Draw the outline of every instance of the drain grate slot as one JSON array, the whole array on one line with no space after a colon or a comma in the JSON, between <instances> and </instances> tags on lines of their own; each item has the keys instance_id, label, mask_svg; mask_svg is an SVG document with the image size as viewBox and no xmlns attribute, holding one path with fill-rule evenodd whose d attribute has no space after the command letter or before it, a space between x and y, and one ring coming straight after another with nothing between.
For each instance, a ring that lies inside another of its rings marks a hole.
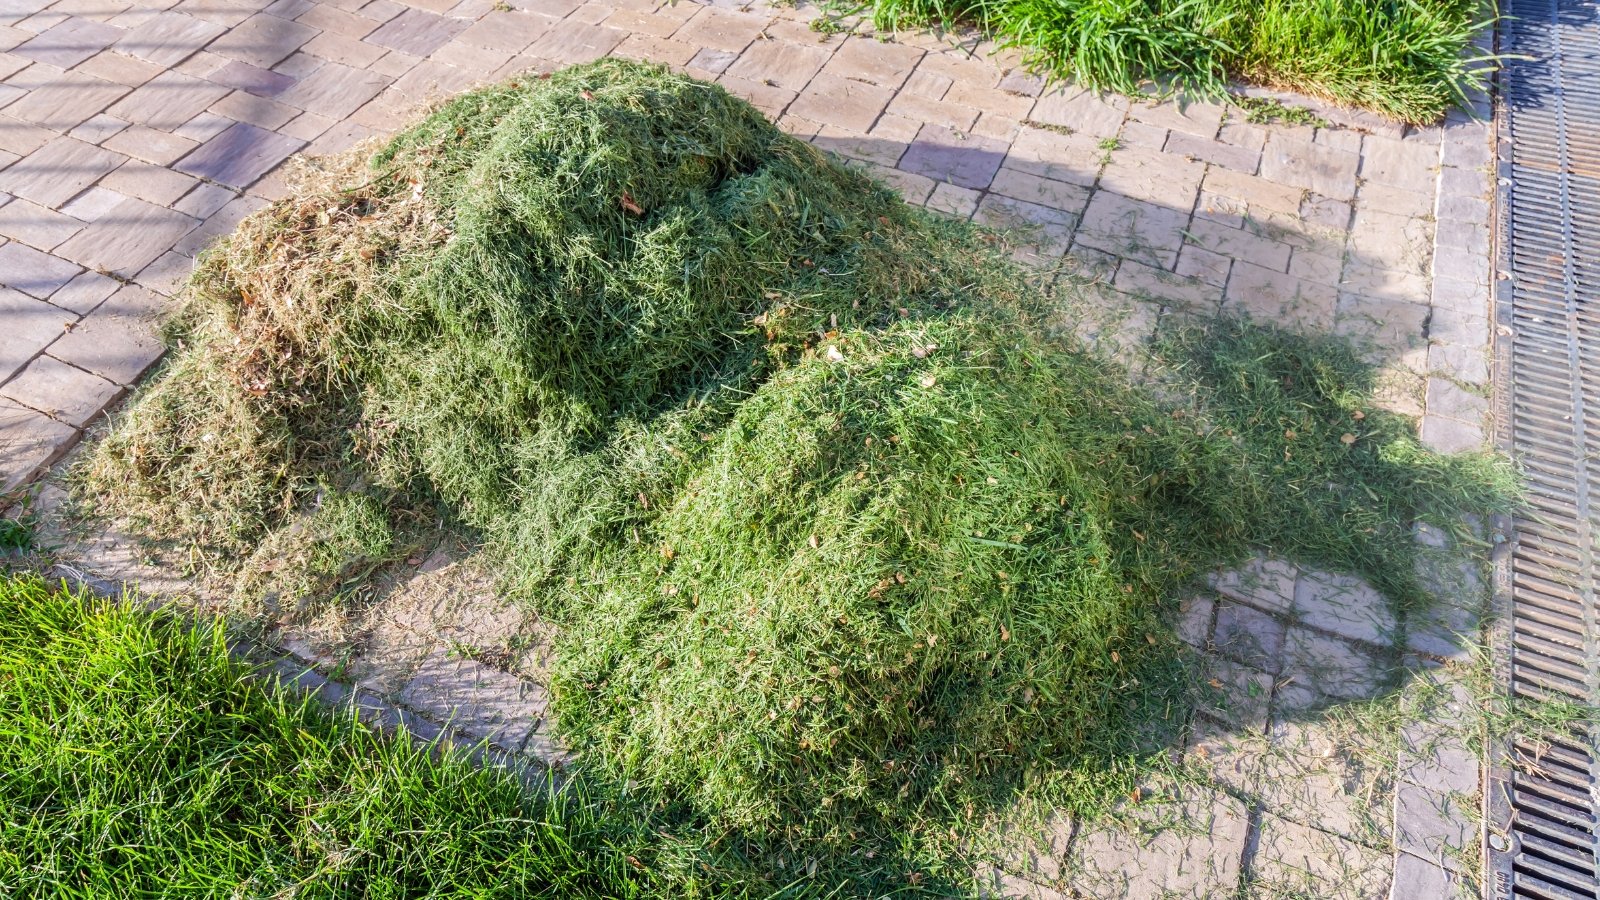
<instances>
[{"instance_id":1,"label":"drain grate slot","mask_svg":"<svg viewBox=\"0 0 1600 900\"><path fill-rule=\"evenodd\" d=\"M1496 308L1501 441L1525 471L1528 499L1499 572L1499 591L1508 607L1496 659L1513 697L1600 703L1600 622L1596 602L1596 510L1590 493L1600 481L1600 0L1503 0L1499 51L1509 57L1500 77L1499 250ZM1600 749L1587 731L1545 744L1515 738L1495 752L1488 798L1491 894L1498 899L1565 900L1600 897L1600 818Z\"/></svg>"}]
</instances>

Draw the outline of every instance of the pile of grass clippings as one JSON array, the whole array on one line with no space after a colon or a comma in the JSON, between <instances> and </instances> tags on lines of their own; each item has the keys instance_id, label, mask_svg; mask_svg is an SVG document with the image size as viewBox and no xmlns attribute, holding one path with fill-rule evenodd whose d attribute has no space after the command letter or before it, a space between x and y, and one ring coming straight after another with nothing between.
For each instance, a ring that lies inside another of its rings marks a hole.
<instances>
[{"instance_id":1,"label":"pile of grass clippings","mask_svg":"<svg viewBox=\"0 0 1600 900\"><path fill-rule=\"evenodd\" d=\"M1027 62L1052 75L1072 78L1089 87L1137 95L1154 83L1170 89L1218 97L1233 79L1288 90L1376 112L1406 122L1429 124L1486 84L1490 61L1471 54L1474 37L1493 20L1477 0L873 0L848 9L868 10L878 27L974 24L1023 53Z\"/></svg>"},{"instance_id":2,"label":"pile of grass clippings","mask_svg":"<svg viewBox=\"0 0 1600 900\"><path fill-rule=\"evenodd\" d=\"M200 264L170 362L87 460L83 487L103 506L246 574L286 555L299 560L302 589L341 583L439 519L478 536L505 571L505 588L560 627L554 704L565 739L595 764L725 828L848 847L927 841L1030 781L1078 784L1080 807L1124 783L1152 723L1175 717L1188 688L1168 617L1177 591L1256 546L1369 577L1404 606L1420 602L1409 525L1503 503L1509 478L1491 458L1427 453L1406 423L1371 407L1369 373L1349 348L1236 324L1173 333L1162 350L1194 404L1166 404L1053 327L1060 310L977 229L911 209L886 189L788 137L723 89L657 68L607 60L459 96L354 169L259 212ZM239 580L241 608L287 619L298 604L249 575Z\"/></svg>"}]
</instances>

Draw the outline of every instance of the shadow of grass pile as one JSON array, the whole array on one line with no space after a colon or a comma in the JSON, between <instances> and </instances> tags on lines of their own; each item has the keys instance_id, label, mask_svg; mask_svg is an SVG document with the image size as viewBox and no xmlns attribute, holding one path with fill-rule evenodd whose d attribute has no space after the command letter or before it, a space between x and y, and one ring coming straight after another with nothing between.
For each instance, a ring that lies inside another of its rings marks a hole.
<instances>
[{"instance_id":1,"label":"shadow of grass pile","mask_svg":"<svg viewBox=\"0 0 1600 900\"><path fill-rule=\"evenodd\" d=\"M1140 715L1179 696L1167 600L1197 575L1260 544L1366 575L1401 600L1412 600L1410 519L1495 503L1503 480L1492 461L1428 455L1400 422L1372 412L1352 353L1237 326L1173 336L1204 403L1188 413L1163 406L1059 331L1060 311L981 231L910 208L889 191L783 133L723 89L638 63L606 61L461 95L331 185L311 188L248 219L198 267L172 360L92 454L85 485L107 507L248 572L274 567L290 546L323 542L299 584L330 589L390 553L432 515L475 532L502 561L507 588L561 627L554 702L566 739L617 774L731 825L847 839L875 822L901 826L961 811L1026 773L1129 753ZM266 594L257 573L239 601L259 614L292 618L296 598Z\"/></svg>"}]
</instances>

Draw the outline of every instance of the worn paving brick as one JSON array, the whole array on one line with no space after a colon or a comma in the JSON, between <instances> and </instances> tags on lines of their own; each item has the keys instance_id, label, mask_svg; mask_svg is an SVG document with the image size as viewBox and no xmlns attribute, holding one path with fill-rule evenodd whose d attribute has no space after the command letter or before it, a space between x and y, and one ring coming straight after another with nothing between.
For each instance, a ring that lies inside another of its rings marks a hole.
<instances>
[{"instance_id":1,"label":"worn paving brick","mask_svg":"<svg viewBox=\"0 0 1600 900\"><path fill-rule=\"evenodd\" d=\"M1235 261L1226 290L1226 308L1247 314L1257 320L1300 328L1325 329L1333 324L1338 291L1335 287L1301 279L1245 261Z\"/></svg>"},{"instance_id":2,"label":"worn paving brick","mask_svg":"<svg viewBox=\"0 0 1600 900\"><path fill-rule=\"evenodd\" d=\"M1113 283L1118 290L1166 305L1213 311L1220 305L1221 290L1215 285L1186 277L1164 269L1158 269L1133 260L1124 260L1119 267Z\"/></svg>"},{"instance_id":3,"label":"worn paving brick","mask_svg":"<svg viewBox=\"0 0 1600 900\"><path fill-rule=\"evenodd\" d=\"M1065 880L1079 893L1103 897L1210 897L1232 892L1237 884L1248 831L1248 815L1243 803L1221 792L1186 787L1180 796L1155 800L1124 810L1137 822L1146 823L1130 829L1109 825L1089 826L1071 844ZM1176 822L1189 823L1183 827L1173 827Z\"/></svg>"},{"instance_id":4,"label":"worn paving brick","mask_svg":"<svg viewBox=\"0 0 1600 900\"><path fill-rule=\"evenodd\" d=\"M697 46L708 46L714 50L724 50L739 53L762 33L762 29L766 26L766 16L718 8L714 6L700 6L702 10L671 35L677 40Z\"/></svg>"},{"instance_id":5,"label":"worn paving brick","mask_svg":"<svg viewBox=\"0 0 1600 900\"><path fill-rule=\"evenodd\" d=\"M1432 194L1435 173L1439 165L1439 144L1432 142L1414 143L1372 134L1365 137L1361 150L1362 157L1359 175L1365 182L1384 184L1422 193Z\"/></svg>"},{"instance_id":6,"label":"worn paving brick","mask_svg":"<svg viewBox=\"0 0 1600 900\"><path fill-rule=\"evenodd\" d=\"M43 63L29 67L6 81L7 85L28 92L19 99L5 107L5 114L10 117L58 132L68 131L106 109L129 91L129 87L75 72L64 71Z\"/></svg>"},{"instance_id":7,"label":"worn paving brick","mask_svg":"<svg viewBox=\"0 0 1600 900\"><path fill-rule=\"evenodd\" d=\"M893 90L832 75L824 71L815 77L789 108L791 114L820 123L835 125L858 132L867 132L878 119L893 95Z\"/></svg>"},{"instance_id":8,"label":"worn paving brick","mask_svg":"<svg viewBox=\"0 0 1600 900\"><path fill-rule=\"evenodd\" d=\"M207 46L207 51L231 59L268 69L287 57L319 32L317 28L269 14L256 14L230 29Z\"/></svg>"},{"instance_id":9,"label":"worn paving brick","mask_svg":"<svg viewBox=\"0 0 1600 900\"><path fill-rule=\"evenodd\" d=\"M1432 860L1425 860L1406 852L1397 852L1394 858L1392 891L1389 895L1394 900L1405 898L1450 898L1464 896L1469 889L1464 877L1448 870Z\"/></svg>"},{"instance_id":10,"label":"worn paving brick","mask_svg":"<svg viewBox=\"0 0 1600 900\"><path fill-rule=\"evenodd\" d=\"M513 749L519 749L546 713L548 697L540 685L455 655L447 648L441 648L425 659L413 678L401 691L399 698L405 704L448 723L473 738L485 740Z\"/></svg>"},{"instance_id":11,"label":"worn paving brick","mask_svg":"<svg viewBox=\"0 0 1600 900\"><path fill-rule=\"evenodd\" d=\"M1103 152L1099 149L1097 140L1085 135L1065 135L1039 128L1022 127L1007 152L1006 167L1030 174L1058 181L1087 186L1095 183L1102 165Z\"/></svg>"},{"instance_id":12,"label":"worn paving brick","mask_svg":"<svg viewBox=\"0 0 1600 900\"><path fill-rule=\"evenodd\" d=\"M1198 219L1188 228L1188 237L1191 243L1222 256L1281 272L1287 271L1293 248L1288 244L1260 235L1248 230L1230 227L1210 220Z\"/></svg>"},{"instance_id":13,"label":"worn paving brick","mask_svg":"<svg viewBox=\"0 0 1600 900\"><path fill-rule=\"evenodd\" d=\"M1261 177L1287 186L1309 190L1337 200L1350 200L1355 196L1356 178L1360 158L1357 153L1284 137L1275 132L1269 136L1263 151L1260 173Z\"/></svg>"},{"instance_id":14,"label":"worn paving brick","mask_svg":"<svg viewBox=\"0 0 1600 900\"><path fill-rule=\"evenodd\" d=\"M1322 696L1341 699L1371 698L1385 683L1389 674L1389 668L1374 654L1347 641L1294 625L1287 627L1284 648L1283 678Z\"/></svg>"},{"instance_id":15,"label":"worn paving brick","mask_svg":"<svg viewBox=\"0 0 1600 900\"><path fill-rule=\"evenodd\" d=\"M91 269L115 274L125 278L131 277L164 252L197 224L194 218L129 196L57 249L58 254Z\"/></svg>"},{"instance_id":16,"label":"worn paving brick","mask_svg":"<svg viewBox=\"0 0 1600 900\"><path fill-rule=\"evenodd\" d=\"M1460 868L1459 858L1477 843L1475 830L1470 824L1472 817L1457 796L1402 782L1395 791L1394 812L1395 842L1397 849L1428 859L1438 860L1448 868Z\"/></svg>"},{"instance_id":17,"label":"worn paving brick","mask_svg":"<svg viewBox=\"0 0 1600 900\"><path fill-rule=\"evenodd\" d=\"M225 31L224 27L172 10L137 16L113 48L123 53L163 66L175 65L197 52Z\"/></svg>"},{"instance_id":18,"label":"worn paving brick","mask_svg":"<svg viewBox=\"0 0 1600 900\"><path fill-rule=\"evenodd\" d=\"M998 140L963 134L952 129L932 124L924 126L900 159L899 168L940 181L945 181L964 187L979 189L987 187L1000 167L1006 152L1004 144Z\"/></svg>"},{"instance_id":19,"label":"worn paving brick","mask_svg":"<svg viewBox=\"0 0 1600 900\"><path fill-rule=\"evenodd\" d=\"M1085 212L1076 240L1085 246L1139 261L1165 269L1171 268L1184 241L1184 232L1190 219L1187 212L1124 197L1108 191L1098 191L1091 199Z\"/></svg>"},{"instance_id":20,"label":"worn paving brick","mask_svg":"<svg viewBox=\"0 0 1600 900\"><path fill-rule=\"evenodd\" d=\"M291 120L302 113L300 109L241 91L234 91L211 107L209 111L235 121L250 124L271 131L279 130Z\"/></svg>"},{"instance_id":21,"label":"worn paving brick","mask_svg":"<svg viewBox=\"0 0 1600 900\"><path fill-rule=\"evenodd\" d=\"M178 171L239 188L247 187L302 146L305 142L245 123L237 123L181 160L175 167Z\"/></svg>"},{"instance_id":22,"label":"worn paving brick","mask_svg":"<svg viewBox=\"0 0 1600 900\"><path fill-rule=\"evenodd\" d=\"M842 79L892 90L901 87L924 55L923 50L895 43L886 44L865 36L852 35L846 39L832 55L824 67L823 72Z\"/></svg>"},{"instance_id":23,"label":"worn paving brick","mask_svg":"<svg viewBox=\"0 0 1600 900\"><path fill-rule=\"evenodd\" d=\"M1176 100L1166 100L1154 103L1137 102L1130 105L1129 114L1132 119L1173 132L1174 138L1184 135L1209 141L1215 137L1227 115L1228 107L1221 104L1201 101L1180 102Z\"/></svg>"},{"instance_id":24,"label":"worn paving brick","mask_svg":"<svg viewBox=\"0 0 1600 900\"><path fill-rule=\"evenodd\" d=\"M904 153L905 145L899 142L884 141L829 125L822 125L811 141L815 146L841 156L872 163L885 167L893 167Z\"/></svg>"},{"instance_id":25,"label":"worn paving brick","mask_svg":"<svg viewBox=\"0 0 1600 900\"><path fill-rule=\"evenodd\" d=\"M0 247L0 286L19 290L28 295L42 299L48 298L78 274L81 268L58 256L43 252L16 241L10 241Z\"/></svg>"},{"instance_id":26,"label":"worn paving brick","mask_svg":"<svg viewBox=\"0 0 1600 900\"><path fill-rule=\"evenodd\" d=\"M173 249L182 254L193 257L217 238L231 232L245 216L267 205L263 199L247 195L238 197L227 203L174 245Z\"/></svg>"},{"instance_id":27,"label":"worn paving brick","mask_svg":"<svg viewBox=\"0 0 1600 900\"><path fill-rule=\"evenodd\" d=\"M169 169L134 160L130 161L104 177L98 185L102 188L163 206L169 206L190 191L197 183L195 179Z\"/></svg>"},{"instance_id":28,"label":"worn paving brick","mask_svg":"<svg viewBox=\"0 0 1600 900\"><path fill-rule=\"evenodd\" d=\"M1126 197L1159 205L1187 214L1194 207L1206 168L1204 164L1148 148L1124 147L1110 152L1100 177L1100 187Z\"/></svg>"},{"instance_id":29,"label":"worn paving brick","mask_svg":"<svg viewBox=\"0 0 1600 900\"><path fill-rule=\"evenodd\" d=\"M104 50L75 67L76 72L130 87L137 87L164 70L162 66L112 50Z\"/></svg>"},{"instance_id":30,"label":"worn paving brick","mask_svg":"<svg viewBox=\"0 0 1600 900\"><path fill-rule=\"evenodd\" d=\"M1252 607L1224 600L1217 604L1216 621L1213 644L1217 651L1241 663L1274 674L1280 671L1287 624L1283 620Z\"/></svg>"},{"instance_id":31,"label":"worn paving brick","mask_svg":"<svg viewBox=\"0 0 1600 900\"><path fill-rule=\"evenodd\" d=\"M1190 646L1202 650L1208 649L1210 645L1216 604L1215 598L1203 593L1194 593L1185 597L1180 604L1176 626L1176 631L1180 639Z\"/></svg>"},{"instance_id":32,"label":"worn paving brick","mask_svg":"<svg viewBox=\"0 0 1600 900\"><path fill-rule=\"evenodd\" d=\"M1207 172L1203 182L1203 189L1206 194L1232 199L1245 203L1251 210L1268 210L1299 215L1305 189L1234 171L1224 168L1212 167Z\"/></svg>"},{"instance_id":33,"label":"worn paving brick","mask_svg":"<svg viewBox=\"0 0 1600 900\"><path fill-rule=\"evenodd\" d=\"M1089 189L1080 185L1053 180L1002 166L989 186L989 190L994 193L1081 215L1091 194Z\"/></svg>"},{"instance_id":34,"label":"worn paving brick","mask_svg":"<svg viewBox=\"0 0 1600 900\"><path fill-rule=\"evenodd\" d=\"M50 304L26 295L13 288L0 268L0 320L6 325L6 339L0 342L0 384L8 380L62 333L65 325L75 320L75 316ZM4 247L0 247L0 266L4 265Z\"/></svg>"},{"instance_id":35,"label":"worn paving brick","mask_svg":"<svg viewBox=\"0 0 1600 900\"><path fill-rule=\"evenodd\" d=\"M1013 230L1012 240L1016 242L1023 258L1041 257L1047 259L1057 258L1064 254L1070 245L1078 217L1072 213L991 193L983 198L973 217L975 221L993 228Z\"/></svg>"},{"instance_id":36,"label":"worn paving brick","mask_svg":"<svg viewBox=\"0 0 1600 900\"><path fill-rule=\"evenodd\" d=\"M960 219L967 219L974 215L983 197L982 192L960 187L947 183L939 183L927 199L926 208Z\"/></svg>"},{"instance_id":37,"label":"worn paving brick","mask_svg":"<svg viewBox=\"0 0 1600 900\"><path fill-rule=\"evenodd\" d=\"M274 97L293 86L296 82L295 78L243 61L233 60L207 76L208 80L262 97Z\"/></svg>"},{"instance_id":38,"label":"worn paving brick","mask_svg":"<svg viewBox=\"0 0 1600 900\"><path fill-rule=\"evenodd\" d=\"M81 315L89 313L121 285L116 280L95 271L84 271L50 296L50 303Z\"/></svg>"},{"instance_id":39,"label":"worn paving brick","mask_svg":"<svg viewBox=\"0 0 1600 900\"><path fill-rule=\"evenodd\" d=\"M280 102L334 119L341 119L356 111L392 82L388 77L373 72L337 63L329 63L299 81L276 98Z\"/></svg>"},{"instance_id":40,"label":"worn paving brick","mask_svg":"<svg viewBox=\"0 0 1600 900\"><path fill-rule=\"evenodd\" d=\"M48 251L72 236L84 227L82 222L48 208L20 199L14 199L0 208L0 234L40 250Z\"/></svg>"},{"instance_id":41,"label":"worn paving brick","mask_svg":"<svg viewBox=\"0 0 1600 900\"><path fill-rule=\"evenodd\" d=\"M173 71L167 71L153 78L110 107L109 112L124 120L166 131L176 130L230 92L231 88Z\"/></svg>"},{"instance_id":42,"label":"worn paving brick","mask_svg":"<svg viewBox=\"0 0 1600 900\"><path fill-rule=\"evenodd\" d=\"M70 331L64 334L49 347L50 356L124 386L133 385L145 371L159 359L165 349L156 326L164 306L160 297L140 287L126 284Z\"/></svg>"},{"instance_id":43,"label":"worn paving brick","mask_svg":"<svg viewBox=\"0 0 1600 900\"><path fill-rule=\"evenodd\" d=\"M1337 308L1337 331L1392 357L1398 357L1402 352L1425 346L1424 331L1431 312L1425 304L1384 296L1374 296L1348 291L1340 291Z\"/></svg>"},{"instance_id":44,"label":"worn paving brick","mask_svg":"<svg viewBox=\"0 0 1600 900\"><path fill-rule=\"evenodd\" d=\"M1425 274L1429 271L1433 250L1433 227L1428 220L1412 216L1397 215L1370 209L1357 209L1350 233L1350 251L1362 261L1372 266L1398 272Z\"/></svg>"},{"instance_id":45,"label":"worn paving brick","mask_svg":"<svg viewBox=\"0 0 1600 900\"><path fill-rule=\"evenodd\" d=\"M53 26L10 51L17 56L69 70L114 43L124 34L122 28L85 18L71 18Z\"/></svg>"},{"instance_id":46,"label":"worn paving brick","mask_svg":"<svg viewBox=\"0 0 1600 900\"><path fill-rule=\"evenodd\" d=\"M1098 138L1115 137L1119 131L1126 116L1128 101L1124 98L1112 95L1101 96L1091 91L1079 88L1064 87L1047 92L1038 98L1028 118L1033 121L1069 129Z\"/></svg>"},{"instance_id":47,"label":"worn paving brick","mask_svg":"<svg viewBox=\"0 0 1600 900\"><path fill-rule=\"evenodd\" d=\"M100 144L128 127L129 123L107 114L102 113L90 118L69 132L69 136L89 143Z\"/></svg>"},{"instance_id":48,"label":"worn paving brick","mask_svg":"<svg viewBox=\"0 0 1600 900\"><path fill-rule=\"evenodd\" d=\"M471 24L470 20L447 17L410 7L375 30L363 39L367 43L419 57L425 57L467 29Z\"/></svg>"},{"instance_id":49,"label":"worn paving brick","mask_svg":"<svg viewBox=\"0 0 1600 900\"><path fill-rule=\"evenodd\" d=\"M6 452L0 455L0 491L8 491L31 480L36 473L59 457L77 437L77 431L70 426L8 400L0 399L0 446L6 447Z\"/></svg>"},{"instance_id":50,"label":"worn paving brick","mask_svg":"<svg viewBox=\"0 0 1600 900\"><path fill-rule=\"evenodd\" d=\"M142 125L133 125L101 143L104 148L158 165L167 166L181 158L199 145L197 141Z\"/></svg>"},{"instance_id":51,"label":"worn paving brick","mask_svg":"<svg viewBox=\"0 0 1600 900\"><path fill-rule=\"evenodd\" d=\"M1296 585L1294 603L1296 613L1302 622L1344 637L1369 643L1386 645L1392 643L1397 630L1397 623L1391 602L1362 579L1347 575L1310 571L1302 574Z\"/></svg>"},{"instance_id":52,"label":"worn paving brick","mask_svg":"<svg viewBox=\"0 0 1600 900\"><path fill-rule=\"evenodd\" d=\"M831 54L827 49L777 40L762 40L754 43L725 71L732 76L770 84L798 92L803 89L828 60Z\"/></svg>"},{"instance_id":53,"label":"worn paving brick","mask_svg":"<svg viewBox=\"0 0 1600 900\"><path fill-rule=\"evenodd\" d=\"M1287 613L1292 610L1295 587L1299 572L1297 567L1285 560L1263 557L1254 557L1243 565L1214 575L1210 580L1211 586L1219 592L1271 612Z\"/></svg>"},{"instance_id":54,"label":"worn paving brick","mask_svg":"<svg viewBox=\"0 0 1600 900\"><path fill-rule=\"evenodd\" d=\"M56 420L80 428L122 394L124 388L88 372L68 365L47 355L40 355L0 389L0 396L46 414Z\"/></svg>"},{"instance_id":55,"label":"worn paving brick","mask_svg":"<svg viewBox=\"0 0 1600 900\"><path fill-rule=\"evenodd\" d=\"M564 21L557 24L526 49L526 55L549 60L565 65L591 61L605 56L622 41L626 34L620 30L604 26Z\"/></svg>"},{"instance_id":56,"label":"worn paving brick","mask_svg":"<svg viewBox=\"0 0 1600 900\"><path fill-rule=\"evenodd\" d=\"M338 33L356 39L360 39L378 27L379 23L371 18L347 11L326 3L310 4L308 9L293 17L299 23L320 31Z\"/></svg>"},{"instance_id":57,"label":"worn paving brick","mask_svg":"<svg viewBox=\"0 0 1600 900\"><path fill-rule=\"evenodd\" d=\"M1229 275L1232 259L1225 255L1208 250L1192 244L1186 244L1181 250L1174 270L1176 274L1201 281L1219 288L1224 286ZM1196 223L1207 220L1196 219Z\"/></svg>"},{"instance_id":58,"label":"worn paving brick","mask_svg":"<svg viewBox=\"0 0 1600 900\"><path fill-rule=\"evenodd\" d=\"M1259 841L1252 871L1260 890L1283 892L1283 896L1313 896L1330 900L1380 900L1388 895L1390 858L1388 853L1363 846L1347 839L1272 815L1265 815L1259 826Z\"/></svg>"},{"instance_id":59,"label":"worn paving brick","mask_svg":"<svg viewBox=\"0 0 1600 900\"><path fill-rule=\"evenodd\" d=\"M1162 146L1165 152L1221 166L1249 175L1255 174L1260 164L1260 151L1197 137L1189 133L1173 131Z\"/></svg>"}]
</instances>

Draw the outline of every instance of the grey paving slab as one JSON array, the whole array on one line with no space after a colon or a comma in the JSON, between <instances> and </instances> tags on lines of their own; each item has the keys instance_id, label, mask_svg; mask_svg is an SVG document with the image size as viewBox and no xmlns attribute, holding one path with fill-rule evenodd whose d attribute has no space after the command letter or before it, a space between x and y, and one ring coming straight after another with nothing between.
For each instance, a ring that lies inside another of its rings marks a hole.
<instances>
[{"instance_id":1,"label":"grey paving slab","mask_svg":"<svg viewBox=\"0 0 1600 900\"><path fill-rule=\"evenodd\" d=\"M58 207L126 161L126 156L64 136L56 138L0 172L0 191L24 198L46 207Z\"/></svg>"},{"instance_id":2,"label":"grey paving slab","mask_svg":"<svg viewBox=\"0 0 1600 900\"><path fill-rule=\"evenodd\" d=\"M126 32L113 46L114 50L163 66L171 66L181 62L197 52L212 40L227 31L225 27L191 16L171 10L132 16Z\"/></svg>"},{"instance_id":3,"label":"grey paving slab","mask_svg":"<svg viewBox=\"0 0 1600 900\"><path fill-rule=\"evenodd\" d=\"M50 355L61 361L96 374L109 381L125 386L133 385L162 355L164 348L158 333L158 322L167 305L162 298L136 286L128 285L120 289L91 314L49 346Z\"/></svg>"},{"instance_id":4,"label":"grey paving slab","mask_svg":"<svg viewBox=\"0 0 1600 900\"><path fill-rule=\"evenodd\" d=\"M40 355L18 374L0 388L0 396L43 413L60 422L80 428L123 393L123 387L84 370L75 368L46 355Z\"/></svg>"},{"instance_id":5,"label":"grey paving slab","mask_svg":"<svg viewBox=\"0 0 1600 900\"><path fill-rule=\"evenodd\" d=\"M0 492L8 491L30 481L40 471L60 456L76 437L77 433L72 427L7 399L0 397L0 447L4 447L6 452L0 454Z\"/></svg>"},{"instance_id":6,"label":"grey paving slab","mask_svg":"<svg viewBox=\"0 0 1600 900\"><path fill-rule=\"evenodd\" d=\"M306 143L244 122L232 126L178 162L175 167L178 171L238 188L247 187Z\"/></svg>"},{"instance_id":7,"label":"grey paving slab","mask_svg":"<svg viewBox=\"0 0 1600 900\"><path fill-rule=\"evenodd\" d=\"M365 42L422 58L437 49L468 28L472 23L468 20L443 16L410 7L365 37Z\"/></svg>"},{"instance_id":8,"label":"grey paving slab","mask_svg":"<svg viewBox=\"0 0 1600 900\"><path fill-rule=\"evenodd\" d=\"M64 331L64 326L75 321L76 316L5 285L4 277L0 275L0 320L5 323L6 339L0 342L0 384L16 375L39 353Z\"/></svg>"},{"instance_id":9,"label":"grey paving slab","mask_svg":"<svg viewBox=\"0 0 1600 900\"><path fill-rule=\"evenodd\" d=\"M287 57L307 41L318 34L318 29L270 14L257 14L232 28L205 47L208 52L262 68L269 69Z\"/></svg>"},{"instance_id":10,"label":"grey paving slab","mask_svg":"<svg viewBox=\"0 0 1600 900\"><path fill-rule=\"evenodd\" d=\"M62 70L41 62L26 69L6 81L6 85L27 92L5 107L5 115L57 132L70 130L104 110L130 91L126 86L76 72Z\"/></svg>"},{"instance_id":11,"label":"grey paving slab","mask_svg":"<svg viewBox=\"0 0 1600 900\"><path fill-rule=\"evenodd\" d=\"M74 17L66 19L11 50L14 55L66 69L70 69L122 38L123 29L94 20Z\"/></svg>"},{"instance_id":12,"label":"grey paving slab","mask_svg":"<svg viewBox=\"0 0 1600 900\"><path fill-rule=\"evenodd\" d=\"M87 268L129 278L164 252L198 224L193 218L134 197L127 197L73 238L56 249L58 254Z\"/></svg>"},{"instance_id":13,"label":"grey paving slab","mask_svg":"<svg viewBox=\"0 0 1600 900\"><path fill-rule=\"evenodd\" d=\"M0 285L40 299L48 298L69 282L81 271L80 267L65 259L36 249L17 241L12 241L0 246Z\"/></svg>"}]
</instances>

